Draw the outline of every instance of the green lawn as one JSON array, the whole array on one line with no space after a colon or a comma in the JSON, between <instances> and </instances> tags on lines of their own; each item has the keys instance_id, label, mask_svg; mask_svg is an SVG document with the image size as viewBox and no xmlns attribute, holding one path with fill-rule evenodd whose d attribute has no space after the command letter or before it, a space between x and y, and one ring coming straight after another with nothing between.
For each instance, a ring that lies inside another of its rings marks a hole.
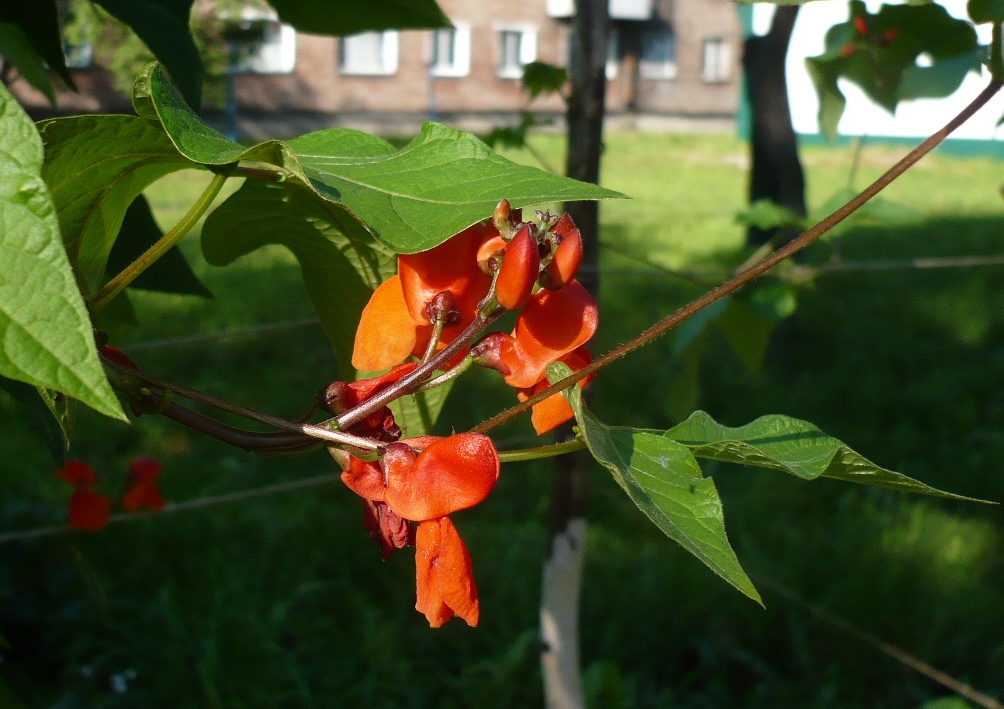
<instances>
[{"instance_id":1,"label":"green lawn","mask_svg":"<svg viewBox=\"0 0 1004 709\"><path fill-rule=\"evenodd\" d=\"M117 524L97 533L66 534L0 544L0 632L10 642L0 673L29 707L540 707L536 636L538 583L546 541L548 466L509 464L489 501L455 519L471 550L482 599L482 624L474 631L456 622L434 632L414 609L413 561L403 552L384 563L362 529L359 501L338 483ZM809 484L783 475L709 465L723 497L730 540L765 595L766 610L745 599L660 534L600 470L594 472L582 617L582 656L593 707L869 707L916 707L946 691L786 601L769 588L771 580L985 692L1004 697L1004 516L998 507L911 497L826 481ZM799 293L799 308L764 367L751 373L717 336L710 336L699 364L699 405L733 426L770 412L808 419L879 464L960 494L1004 501L1004 271L1000 266L937 270L848 271L821 275ZM744 236L734 217L745 200L745 146L729 136L620 134L607 136L604 182L634 199L604 203L601 328L593 351L608 350L701 292L698 285L639 262L639 256L663 270L698 269L732 260ZM261 251L223 270L204 264L194 235L182 245L215 299L132 294L140 325L114 327L112 336L145 370L280 415L294 418L336 371L320 327L301 324L252 335L198 340L157 348L157 341L312 317L295 261L282 250ZM841 238L844 261L1000 254L1004 224L1000 194L1004 163L934 154L888 190L887 196L917 211L911 222L860 227ZM108 492L118 491L130 458L145 452L164 461L164 496L177 502L336 472L326 453L287 460L249 456L150 415L127 427L80 412L71 453L94 464ZM678 417L682 368L669 337L612 366L592 385L596 415L608 423L665 428ZM10 402L1 402L4 497L0 501L0 531L60 523L68 496L41 447L25 435ZM440 422L443 430L466 428L514 400L492 375L478 372L456 386ZM848 181L851 149L804 150L810 202L817 207ZM180 218L206 178L188 172L168 178L149 192L162 227ZM862 186L898 158L901 150L866 145L856 181ZM534 138L548 159L561 164L559 137ZM524 421L499 432L508 441L525 441L529 427ZM807 264L829 260L833 246L822 244L806 255Z\"/></svg>"}]
</instances>

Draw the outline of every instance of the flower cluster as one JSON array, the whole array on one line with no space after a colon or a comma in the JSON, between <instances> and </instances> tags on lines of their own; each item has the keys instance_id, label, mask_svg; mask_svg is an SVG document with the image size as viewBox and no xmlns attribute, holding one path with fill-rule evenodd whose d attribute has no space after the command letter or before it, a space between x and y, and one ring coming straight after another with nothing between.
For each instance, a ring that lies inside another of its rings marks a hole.
<instances>
[{"instance_id":1,"label":"flower cluster","mask_svg":"<svg viewBox=\"0 0 1004 709\"><path fill-rule=\"evenodd\" d=\"M499 459L491 440L478 434L459 434L445 438L425 437L399 441L401 432L388 408L384 406L349 428L349 432L387 443L376 461L349 455L342 456L342 481L364 500L364 524L371 537L380 544L385 559L395 549L414 545L416 549L417 609L425 615L432 627L438 627L456 615L474 627L479 620L479 606L470 557L448 514L479 504L487 497L499 477ZM350 383L336 382L327 387L322 402L327 410L337 414L361 403L392 385L415 369L415 362L397 366L382 376Z\"/></svg>"},{"instance_id":2,"label":"flower cluster","mask_svg":"<svg viewBox=\"0 0 1004 709\"><path fill-rule=\"evenodd\" d=\"M93 488L97 483L97 476L93 468L81 460L71 459L66 461L64 468L56 470L56 476L75 487L68 504L69 524L72 528L93 531L103 528L110 521L110 502L107 496L95 492ZM156 510L164 509L165 505L155 478L162 472L162 464L148 456L140 456L129 465L129 483L121 502L123 511L134 511L144 507Z\"/></svg>"},{"instance_id":3,"label":"flower cluster","mask_svg":"<svg viewBox=\"0 0 1004 709\"><path fill-rule=\"evenodd\" d=\"M491 221L473 225L431 250L398 257L398 274L378 287L365 307L355 337L352 364L362 371L390 370L380 376L351 383L334 382L321 394L321 406L337 416L356 408L423 366L459 372L474 362L500 372L522 401L547 387L546 367L559 360L577 371L591 362L584 345L597 330L597 303L574 277L582 260L582 237L567 213L559 218L539 211L537 221L523 221L521 212L502 200ZM330 449L343 468L342 481L364 500L364 524L371 537L380 544L385 559L397 548L416 546L417 607L435 628L457 615L473 626L479 621L479 606L470 557L449 515L482 502L499 477L499 457L489 437L470 433L400 440L402 433L388 407L384 406L342 418L349 424L345 432L380 442L377 454ZM557 394L534 406L531 421L538 433L545 433L574 416L564 398ZM514 331L489 333L468 349L467 342L504 310L519 310ZM463 346L445 362L426 364L463 334Z\"/></svg>"},{"instance_id":4,"label":"flower cluster","mask_svg":"<svg viewBox=\"0 0 1004 709\"><path fill-rule=\"evenodd\" d=\"M429 251L398 257L398 274L377 288L364 310L356 335L352 361L358 369L372 371L390 368L411 356L426 357L455 339L480 313L487 314L499 308L521 309L513 333L489 333L470 352L478 363L498 370L522 401L547 386L546 367L561 360L576 371L590 362L589 353L583 346L597 330L598 312L594 298L574 279L582 259L582 237L567 213L559 217L539 213L539 222L523 222L522 213L503 199L490 222L476 224ZM559 394L533 407L532 423L539 434L550 430L573 417L571 409ZM457 364L463 352L446 365Z\"/></svg>"}]
</instances>

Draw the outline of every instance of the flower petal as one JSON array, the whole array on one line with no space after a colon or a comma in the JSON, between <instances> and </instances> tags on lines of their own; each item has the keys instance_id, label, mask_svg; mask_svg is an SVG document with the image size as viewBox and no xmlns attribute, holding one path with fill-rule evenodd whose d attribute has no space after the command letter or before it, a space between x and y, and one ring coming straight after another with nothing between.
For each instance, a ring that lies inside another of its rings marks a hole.
<instances>
[{"instance_id":1,"label":"flower petal","mask_svg":"<svg viewBox=\"0 0 1004 709\"><path fill-rule=\"evenodd\" d=\"M544 378L547 365L558 360L589 340L595 332L598 324L598 311L594 298L574 279L559 291L541 290L534 294L519 315L514 333L515 343L510 347L502 347L502 359L512 372L505 379L506 383L517 388L530 388Z\"/></svg>"},{"instance_id":2,"label":"flower petal","mask_svg":"<svg viewBox=\"0 0 1004 709\"><path fill-rule=\"evenodd\" d=\"M463 327L473 319L477 303L487 293L491 281L490 277L483 273L477 263L478 250L482 243L498 233L493 227L479 222L457 234L433 249L418 253L398 256L398 268L403 290L403 296L412 319L417 323L428 323L422 312L438 293L449 290L454 295L463 322L457 327Z\"/></svg>"},{"instance_id":3,"label":"flower petal","mask_svg":"<svg viewBox=\"0 0 1004 709\"><path fill-rule=\"evenodd\" d=\"M108 498L85 488L78 488L71 497L69 503L69 525L73 528L94 531L101 529L108 523L110 516L110 504Z\"/></svg>"},{"instance_id":4,"label":"flower petal","mask_svg":"<svg viewBox=\"0 0 1004 709\"><path fill-rule=\"evenodd\" d=\"M362 371L377 371L399 364L411 354L416 345L416 324L409 314L406 306L399 276L394 276L383 283L374 292L364 309L356 333L352 361L353 366Z\"/></svg>"},{"instance_id":5,"label":"flower petal","mask_svg":"<svg viewBox=\"0 0 1004 709\"><path fill-rule=\"evenodd\" d=\"M97 481L95 472L89 465L82 461L77 459L70 459L65 461L65 465L63 469L56 469L56 476L69 483L75 485L94 485Z\"/></svg>"},{"instance_id":6,"label":"flower petal","mask_svg":"<svg viewBox=\"0 0 1004 709\"><path fill-rule=\"evenodd\" d=\"M495 485L499 475L499 458L490 438L478 434L464 433L437 440L424 449L415 459L413 464L408 464L404 457L390 456L397 443L389 446L384 457L384 466L387 482L384 500L405 519L420 521L439 518L458 510L473 506L485 499Z\"/></svg>"},{"instance_id":7,"label":"flower petal","mask_svg":"<svg viewBox=\"0 0 1004 709\"><path fill-rule=\"evenodd\" d=\"M377 501L383 501L385 492L384 473L377 461L363 461L354 457L350 457L349 468L341 473L341 479L346 486L358 495L364 498Z\"/></svg>"},{"instance_id":8,"label":"flower petal","mask_svg":"<svg viewBox=\"0 0 1004 709\"><path fill-rule=\"evenodd\" d=\"M419 524L416 534L416 609L424 614L433 628L438 628L455 615L463 619L473 628L477 625L479 618L479 605L477 589L473 579L470 555L450 519L445 516L439 519L425 521Z\"/></svg>"}]
</instances>

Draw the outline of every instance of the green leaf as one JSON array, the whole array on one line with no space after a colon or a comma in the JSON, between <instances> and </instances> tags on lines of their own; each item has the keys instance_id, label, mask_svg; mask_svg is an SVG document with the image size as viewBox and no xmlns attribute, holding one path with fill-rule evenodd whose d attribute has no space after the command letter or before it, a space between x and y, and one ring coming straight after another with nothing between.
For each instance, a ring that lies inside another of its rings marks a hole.
<instances>
[{"instance_id":1,"label":"green leaf","mask_svg":"<svg viewBox=\"0 0 1004 709\"><path fill-rule=\"evenodd\" d=\"M52 198L41 176L43 149L34 125L7 90L0 85L0 261L3 265L0 279L0 375L37 386L49 387L78 399L102 413L120 419L125 417L100 364L93 338L90 320L61 241Z\"/></svg>"},{"instance_id":2,"label":"green leaf","mask_svg":"<svg viewBox=\"0 0 1004 709\"><path fill-rule=\"evenodd\" d=\"M407 438L431 434L453 385L453 381L424 392L420 392L412 396L400 398L390 403L389 407L394 415L395 422L402 428L403 436Z\"/></svg>"},{"instance_id":3,"label":"green leaf","mask_svg":"<svg viewBox=\"0 0 1004 709\"><path fill-rule=\"evenodd\" d=\"M208 165L221 165L245 159L273 166L289 189L309 188L317 199L326 201L361 223L370 233L397 253L411 253L430 249L473 224L490 216L500 199L507 198L515 208L552 202L621 197L619 193L512 162L498 155L472 135L439 124L426 123L418 137L399 151L386 142L358 131L339 129L320 131L286 142L268 141L246 149L208 127L187 107L160 68L153 64L137 81L133 100L140 115L159 117L179 152L194 161Z\"/></svg>"},{"instance_id":4,"label":"green leaf","mask_svg":"<svg viewBox=\"0 0 1004 709\"><path fill-rule=\"evenodd\" d=\"M35 63L40 59L65 82L70 89L77 90L73 79L65 63L58 19L56 3L45 0L39 2L23 1L10 1L0 4L0 23L9 23L17 26L36 56Z\"/></svg>"},{"instance_id":5,"label":"green leaf","mask_svg":"<svg viewBox=\"0 0 1004 709\"><path fill-rule=\"evenodd\" d=\"M128 208L144 189L158 179L174 171L195 166L178 152L157 123L137 116L116 115L63 117L41 122L38 127L45 145L45 163L42 174L52 193L66 250L74 267L81 288L87 296L93 295L104 279L107 260Z\"/></svg>"},{"instance_id":6,"label":"green leaf","mask_svg":"<svg viewBox=\"0 0 1004 709\"><path fill-rule=\"evenodd\" d=\"M57 466L62 466L65 461L65 455L68 448L68 439L67 434L51 406L55 404L48 390L36 388L25 383L4 377L0 377L0 389L7 392L19 405L23 414L20 418L28 427L39 434Z\"/></svg>"},{"instance_id":7,"label":"green leaf","mask_svg":"<svg viewBox=\"0 0 1004 709\"><path fill-rule=\"evenodd\" d=\"M991 22L994 23L1000 23L1004 22L1004 0L969 0L967 4L967 13L974 23L979 24Z\"/></svg>"},{"instance_id":8,"label":"green leaf","mask_svg":"<svg viewBox=\"0 0 1004 709\"><path fill-rule=\"evenodd\" d=\"M753 226L765 231L786 227L796 227L801 229L807 227L807 220L800 217L788 208L777 204L771 200L766 198L757 200L737 214L737 222L747 226Z\"/></svg>"},{"instance_id":9,"label":"green leaf","mask_svg":"<svg viewBox=\"0 0 1004 709\"><path fill-rule=\"evenodd\" d=\"M371 261L372 243L360 243L346 237L336 226L342 217L326 207L328 203L312 200L305 191L286 190L282 186L248 180L243 187L232 195L207 218L202 235L202 248L206 260L213 265L224 266L266 244L279 244L288 248L298 260L308 295L338 359L341 379L352 380L354 371L351 358L356 326L372 291L345 253L356 251L356 261Z\"/></svg>"},{"instance_id":10,"label":"green leaf","mask_svg":"<svg viewBox=\"0 0 1004 709\"><path fill-rule=\"evenodd\" d=\"M10 22L0 22L0 55L14 66L22 78L45 95L51 104L55 107L56 101L54 88L47 66L42 58L32 46L22 27Z\"/></svg>"},{"instance_id":11,"label":"green leaf","mask_svg":"<svg viewBox=\"0 0 1004 709\"><path fill-rule=\"evenodd\" d=\"M696 459L686 448L662 433L628 428L606 426L597 420L582 402L579 388L575 386L563 392L574 410L581 435L593 457L609 471L635 504L667 535L699 559L713 571L750 598L762 604L759 594L742 568L726 536L722 504L712 479L704 477ZM556 364L548 367L548 379L553 382L572 372L566 365Z\"/></svg>"},{"instance_id":12,"label":"green leaf","mask_svg":"<svg viewBox=\"0 0 1004 709\"><path fill-rule=\"evenodd\" d=\"M299 155L300 160L318 192L328 198L342 201L385 243L400 254L428 250L472 224L489 216L501 199L507 198L514 208L552 202L619 197L616 192L512 162L495 153L474 136L437 123L425 123L420 135L399 152L366 160L344 155L334 144L324 153ZM296 140L289 143L297 150Z\"/></svg>"},{"instance_id":13,"label":"green leaf","mask_svg":"<svg viewBox=\"0 0 1004 709\"><path fill-rule=\"evenodd\" d=\"M567 69L540 61L534 61L523 66L522 86L530 95L530 101L542 93L559 93L569 79Z\"/></svg>"},{"instance_id":14,"label":"green leaf","mask_svg":"<svg viewBox=\"0 0 1004 709\"><path fill-rule=\"evenodd\" d=\"M93 0L112 15L131 27L170 74L190 105L200 108L204 68L189 26L189 21L193 0Z\"/></svg>"},{"instance_id":15,"label":"green leaf","mask_svg":"<svg viewBox=\"0 0 1004 709\"><path fill-rule=\"evenodd\" d=\"M371 0L361 3L356 0L328 0L322 3L315 0L272 0L271 3L283 21L291 25L301 32L341 36L372 30L399 29L431 29L451 26L450 22L434 0Z\"/></svg>"},{"instance_id":16,"label":"green leaf","mask_svg":"<svg viewBox=\"0 0 1004 709\"><path fill-rule=\"evenodd\" d=\"M704 411L696 411L687 420L666 432L666 436L686 447L696 456L715 460L778 470L808 480L824 477L902 491L954 499L975 501L971 498L938 490L906 476L877 466L836 439L828 436L810 423L782 415L766 415L744 426L733 428L718 424Z\"/></svg>"},{"instance_id":17,"label":"green leaf","mask_svg":"<svg viewBox=\"0 0 1004 709\"><path fill-rule=\"evenodd\" d=\"M107 271L112 274L120 272L164 235L153 216L145 196L141 194L133 202L126 211L120 231L108 259ZM130 288L185 295L194 295L209 298L213 295L198 278L178 247L174 247L152 264L130 284Z\"/></svg>"},{"instance_id":18,"label":"green leaf","mask_svg":"<svg viewBox=\"0 0 1004 709\"><path fill-rule=\"evenodd\" d=\"M874 101L893 114L899 101L910 98L947 96L958 88L968 71L979 69L977 37L974 28L968 22L951 17L943 7L932 3L921 5L882 5L877 14L869 14L863 2L852 0L850 21L833 26L827 33L825 53L807 59L807 65L820 97L820 123L822 131L832 138L843 109L844 99L836 82L841 77L857 85ZM922 55L930 57L931 67L917 67L918 58Z\"/></svg>"}]
</instances>

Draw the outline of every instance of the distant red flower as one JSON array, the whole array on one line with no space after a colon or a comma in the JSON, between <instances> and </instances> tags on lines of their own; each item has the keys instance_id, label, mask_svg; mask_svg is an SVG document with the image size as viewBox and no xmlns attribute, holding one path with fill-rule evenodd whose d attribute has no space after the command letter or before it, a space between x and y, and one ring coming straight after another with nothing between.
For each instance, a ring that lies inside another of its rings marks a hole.
<instances>
[{"instance_id":1,"label":"distant red flower","mask_svg":"<svg viewBox=\"0 0 1004 709\"><path fill-rule=\"evenodd\" d=\"M162 465L150 456L140 456L129 465L129 487L122 497L122 508L127 511L134 511L144 507L159 511L165 507L165 502L161 495L156 479L162 473Z\"/></svg>"},{"instance_id":2,"label":"distant red flower","mask_svg":"<svg viewBox=\"0 0 1004 709\"><path fill-rule=\"evenodd\" d=\"M73 485L75 489L68 503L69 523L72 528L94 531L102 528L108 523L110 516L110 503L106 496L94 492L91 488L97 481L97 477L93 469L83 461L72 459L66 461L64 468L56 471L57 477Z\"/></svg>"}]
</instances>

